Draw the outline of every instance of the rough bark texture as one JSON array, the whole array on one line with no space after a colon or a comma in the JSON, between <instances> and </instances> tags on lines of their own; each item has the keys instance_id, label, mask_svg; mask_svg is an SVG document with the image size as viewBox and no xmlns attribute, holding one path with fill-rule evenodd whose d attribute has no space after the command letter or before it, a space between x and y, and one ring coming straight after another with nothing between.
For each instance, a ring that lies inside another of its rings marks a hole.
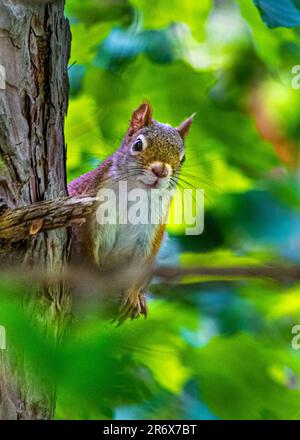
<instances>
[{"instance_id":1,"label":"rough bark texture","mask_svg":"<svg viewBox=\"0 0 300 440\"><path fill-rule=\"evenodd\" d=\"M71 226L75 224L81 224L85 223L86 219L97 207L97 197L79 196L71 198L67 197L54 200L36 203L28 206L12 210L8 208L0 217L0 242L4 246L7 242L16 243L27 238L43 231L56 229Z\"/></svg>"},{"instance_id":2,"label":"rough bark texture","mask_svg":"<svg viewBox=\"0 0 300 440\"><path fill-rule=\"evenodd\" d=\"M42 1L0 0L0 64L6 69L6 90L0 90L0 199L10 208L19 208L37 202L66 196L65 147L63 128L68 99L67 63L69 58L70 38L69 26L64 17L64 0L48 2ZM21 358L9 344L8 333L7 350L0 353L0 419L40 419L53 417L55 404L55 389L42 378L32 371L25 357ZM67 257L68 249L68 237L66 228L42 233L28 239L14 243L2 243L0 253L0 264L4 266L12 263L28 267L37 267L50 271L62 271ZM59 338L70 313L70 303L68 294L63 285L58 283L41 289L36 302L29 294L25 304L38 316L45 327L45 333Z\"/></svg>"}]
</instances>

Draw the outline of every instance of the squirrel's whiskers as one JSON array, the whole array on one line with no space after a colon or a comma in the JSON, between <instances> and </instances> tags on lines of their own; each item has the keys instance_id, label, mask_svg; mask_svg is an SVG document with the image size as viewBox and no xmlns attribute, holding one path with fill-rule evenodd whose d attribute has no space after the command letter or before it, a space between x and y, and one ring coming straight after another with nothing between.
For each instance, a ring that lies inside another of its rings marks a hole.
<instances>
[{"instance_id":1,"label":"squirrel's whiskers","mask_svg":"<svg viewBox=\"0 0 300 440\"><path fill-rule=\"evenodd\" d=\"M117 221L113 223L98 222L96 215L91 215L86 224L82 226L74 226L72 232L72 261L94 266L100 271L112 271L116 277L120 276L120 269L126 265L139 268L130 279L126 276L121 290L111 294L121 299L119 306L118 318L120 323L129 318L133 319L141 315L147 316L147 307L144 290L149 281L149 268L153 265L164 234L166 219L169 209L171 198L164 190L174 190L176 185L180 186L185 181L179 174L185 158L184 153L184 141L187 136L193 120L193 116L184 121L179 127L175 128L167 124L159 123L153 119L152 108L148 102L144 102L132 115L129 128L119 148L102 162L96 169L77 178L68 185L69 195L113 193L118 204L123 206L122 211L118 215L127 219L130 202L124 203L123 196L117 193L121 183L126 182L126 188L131 191L143 191L147 197L143 202L148 209L148 196L152 195L154 190L158 191L162 196L161 208L155 213L160 221L147 223L123 222Z\"/></svg>"}]
</instances>

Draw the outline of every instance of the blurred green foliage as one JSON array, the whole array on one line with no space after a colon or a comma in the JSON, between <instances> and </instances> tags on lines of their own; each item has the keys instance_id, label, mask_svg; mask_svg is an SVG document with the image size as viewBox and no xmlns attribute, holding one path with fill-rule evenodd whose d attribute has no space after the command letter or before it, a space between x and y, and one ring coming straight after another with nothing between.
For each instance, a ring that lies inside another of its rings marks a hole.
<instances>
[{"instance_id":1,"label":"blurred green foliage","mask_svg":"<svg viewBox=\"0 0 300 440\"><path fill-rule=\"evenodd\" d=\"M298 0L221 0L154 1L138 0L68 0L66 10L72 26L73 40L70 68L71 97L66 129L69 180L91 169L117 148L127 128L131 113L145 97L152 102L156 119L176 125L193 112L197 113L187 144L185 173L189 173L188 184L202 187L207 195L204 234L189 238L172 224L169 229L169 239L162 253L164 259L185 266L202 265L241 266L277 262L299 262L299 199L299 177L300 91L292 87L292 67L300 63L299 29L294 27L300 24L300 5ZM1 284L0 322L6 325L9 339L32 359L51 380L58 382L57 418L244 419L299 419L300 354L291 348L292 326L300 323L299 286L294 284L236 279L190 277L175 286L153 285L149 319L126 323L118 329L94 316L77 317L62 347L58 348L46 343L31 327L5 292L17 294L21 287L8 281Z\"/></svg>"},{"instance_id":2,"label":"blurred green foliage","mask_svg":"<svg viewBox=\"0 0 300 440\"><path fill-rule=\"evenodd\" d=\"M261 13L262 17L269 27L273 28L281 26L288 27L294 27L300 25L300 4L298 0L284 0L274 7L274 0L255 0L254 2L258 8Z\"/></svg>"}]
</instances>

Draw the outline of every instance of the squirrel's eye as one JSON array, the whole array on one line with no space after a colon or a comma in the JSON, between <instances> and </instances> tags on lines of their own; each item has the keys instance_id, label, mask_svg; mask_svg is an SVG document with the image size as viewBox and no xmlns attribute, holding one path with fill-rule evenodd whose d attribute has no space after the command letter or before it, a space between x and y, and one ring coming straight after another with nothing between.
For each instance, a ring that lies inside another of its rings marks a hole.
<instances>
[{"instance_id":1,"label":"squirrel's eye","mask_svg":"<svg viewBox=\"0 0 300 440\"><path fill-rule=\"evenodd\" d=\"M132 151L133 153L137 153L143 151L145 147L145 142L143 138L139 137L135 142L132 147Z\"/></svg>"},{"instance_id":2,"label":"squirrel's eye","mask_svg":"<svg viewBox=\"0 0 300 440\"><path fill-rule=\"evenodd\" d=\"M132 150L133 148L133 151L139 152L143 150L143 143L141 139L138 139L134 144Z\"/></svg>"},{"instance_id":3,"label":"squirrel's eye","mask_svg":"<svg viewBox=\"0 0 300 440\"><path fill-rule=\"evenodd\" d=\"M181 160L180 162L182 166L183 163L184 165L184 163L186 159L185 155L184 155Z\"/></svg>"}]
</instances>

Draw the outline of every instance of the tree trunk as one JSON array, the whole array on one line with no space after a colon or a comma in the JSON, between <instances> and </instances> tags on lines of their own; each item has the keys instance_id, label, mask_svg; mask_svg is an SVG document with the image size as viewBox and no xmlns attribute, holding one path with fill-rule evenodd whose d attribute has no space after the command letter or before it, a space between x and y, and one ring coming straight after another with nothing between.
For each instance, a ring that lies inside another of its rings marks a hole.
<instances>
[{"instance_id":1,"label":"tree trunk","mask_svg":"<svg viewBox=\"0 0 300 440\"><path fill-rule=\"evenodd\" d=\"M67 66L70 48L70 34L68 22L64 17L64 0L59 0L50 2L33 0L0 0L0 92L0 200L10 208L19 208L36 202L49 200L67 195L66 182L64 130L64 121L68 100L68 87ZM21 358L9 344L9 334L7 334L7 350L0 350L0 419L47 419L53 417L55 405L55 388L44 379L31 370L25 356ZM47 271L63 271L65 262L68 256L69 240L66 228L43 232L13 243L2 241L0 245L0 262L2 266L15 264L41 268ZM70 301L68 293L63 284L56 283L39 291L38 300L34 300L28 293L24 307L29 307L39 319L45 328L45 335L60 338L70 315ZM5 71L5 85L3 77Z\"/></svg>"}]
</instances>

